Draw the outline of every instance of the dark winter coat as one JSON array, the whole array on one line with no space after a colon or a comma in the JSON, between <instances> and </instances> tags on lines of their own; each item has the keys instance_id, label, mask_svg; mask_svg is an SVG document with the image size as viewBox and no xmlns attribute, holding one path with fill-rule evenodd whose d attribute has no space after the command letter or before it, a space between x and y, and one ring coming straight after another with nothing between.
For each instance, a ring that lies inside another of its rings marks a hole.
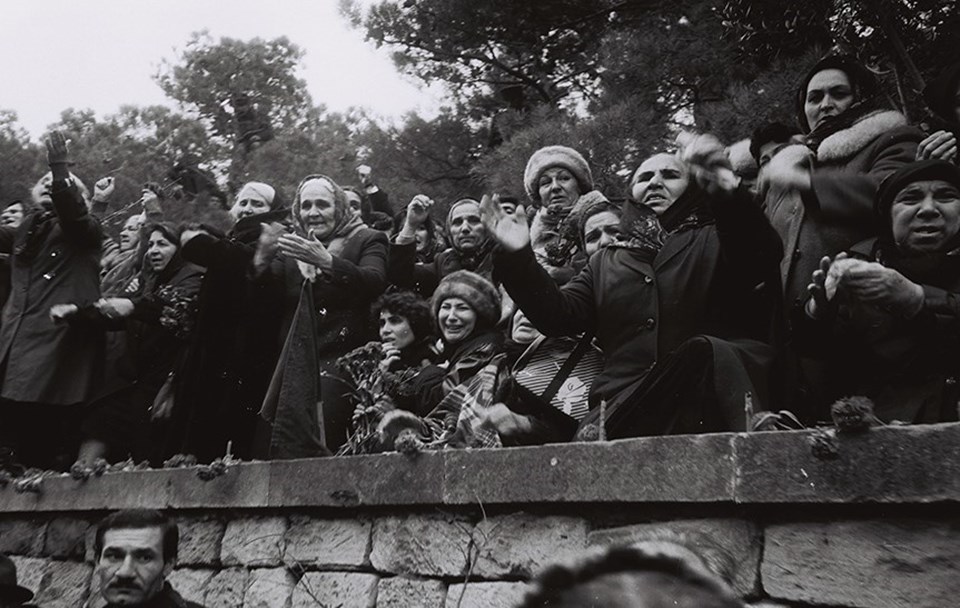
<instances>
[{"instance_id":1,"label":"dark winter coat","mask_svg":"<svg viewBox=\"0 0 960 608\"><path fill-rule=\"evenodd\" d=\"M193 454L203 463L223 455L227 442L232 441L233 454L244 459L252 458L253 442L257 416L280 352L283 293L254 280L252 274L252 262L260 232L260 223L282 218L261 214L241 219L227 238L220 239L206 234L199 234L185 244L182 251L184 258L207 269L199 293L196 330L190 343L178 388L177 400L185 405L188 416L183 452ZM277 215L288 216L290 211L280 211Z\"/></svg>"},{"instance_id":2,"label":"dark winter coat","mask_svg":"<svg viewBox=\"0 0 960 608\"><path fill-rule=\"evenodd\" d=\"M189 601L185 599L171 586L169 582L165 582L163 588L159 594L147 602L142 604L135 605L125 605L126 608L205 608L201 604ZM107 604L104 608L111 608L115 605ZM88 602L87 606L92 605Z\"/></svg>"},{"instance_id":3,"label":"dark winter coat","mask_svg":"<svg viewBox=\"0 0 960 608\"><path fill-rule=\"evenodd\" d=\"M0 228L0 251L11 253L11 293L3 311L0 327L0 360L3 370L1 397L13 401L66 405L84 402L91 394L100 375L102 355L102 333L98 330L53 323L48 316L52 305L70 302L88 305L99 298L99 267L103 234L99 221L91 215L77 189L58 180L54 182L52 193L53 209L42 209L29 214L18 228Z\"/></svg>"},{"instance_id":4,"label":"dark winter coat","mask_svg":"<svg viewBox=\"0 0 960 608\"><path fill-rule=\"evenodd\" d=\"M615 406L629 397L655 364L687 340L699 334L708 337L716 353L718 392L730 410L742 412L745 391L757 392L765 383L772 349L766 344L776 311L776 267L781 255L780 243L763 214L744 192L738 192L732 200L716 201L712 208L716 222L670 234L651 264L637 251L625 248L607 248L594 255L581 273L560 289L538 264L530 247L514 253L498 252L494 259L497 277L537 329L549 336L574 336L582 332L594 332L605 357L604 368L591 389L592 404L602 399ZM741 415L729 422L732 428L743 428Z\"/></svg>"},{"instance_id":5,"label":"dark winter coat","mask_svg":"<svg viewBox=\"0 0 960 608\"><path fill-rule=\"evenodd\" d=\"M332 270L319 273L313 283L305 281L296 263L289 259L278 257L264 281L282 293L284 302L281 335L284 345L260 414L272 424L269 452L270 458L296 458L322 455L336 450L345 440L352 412L349 401L344 395L346 384L336 377L335 363L338 358L369 341L375 334L371 325L369 310L372 303L386 287L387 241L383 233L367 228L362 228L347 239L341 252L333 258ZM318 418L317 403L322 403L323 418Z\"/></svg>"},{"instance_id":6,"label":"dark winter coat","mask_svg":"<svg viewBox=\"0 0 960 608\"><path fill-rule=\"evenodd\" d=\"M794 341L802 353L821 357L830 371L830 385L825 389L833 399L854 395L866 395L874 401L878 417L885 422L896 420L911 423L937 422L957 419L957 404L960 397L960 301L960 255L941 256L935 266L912 272L903 268L897 269L907 278L922 286L925 298L921 312L910 320L875 307L843 303L827 317L816 320L809 318L799 304L794 310ZM852 247L850 256L886 264L880 254L876 239L869 239Z\"/></svg>"},{"instance_id":7,"label":"dark winter coat","mask_svg":"<svg viewBox=\"0 0 960 608\"><path fill-rule=\"evenodd\" d=\"M390 242L390 250L388 278L390 284L405 289L413 290L427 298L431 296L442 278L458 270L470 270L491 281L493 269L492 254L488 253L470 259L469 263L464 263L464 258L452 247L436 255L432 262L424 264L416 262L416 243L400 244Z\"/></svg>"},{"instance_id":8,"label":"dark winter coat","mask_svg":"<svg viewBox=\"0 0 960 608\"><path fill-rule=\"evenodd\" d=\"M828 137L820 144L813 163L812 190L802 197L798 191L772 188L764 194L764 206L771 223L783 241L784 256L779 266L787 306L805 297L812 272L817 268L821 257L838 253L869 237L876 235L877 230L873 210L877 189L882 179L914 159L918 143L923 139L923 132L906 125L906 119L896 111L883 111L865 117L851 126ZM797 154L796 146L788 146L777 154Z\"/></svg>"}]
</instances>

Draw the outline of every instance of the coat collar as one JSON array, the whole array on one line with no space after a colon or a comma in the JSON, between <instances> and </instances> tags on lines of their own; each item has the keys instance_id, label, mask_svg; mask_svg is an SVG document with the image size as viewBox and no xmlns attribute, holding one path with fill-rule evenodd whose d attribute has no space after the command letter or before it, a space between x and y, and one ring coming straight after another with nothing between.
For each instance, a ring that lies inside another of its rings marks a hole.
<instances>
[{"instance_id":1,"label":"coat collar","mask_svg":"<svg viewBox=\"0 0 960 608\"><path fill-rule=\"evenodd\" d=\"M818 148L817 157L818 162L833 162L847 159L855 155L878 137L893 129L907 124L906 118L899 111L889 110L879 110L866 116L846 129L837 132L825 138Z\"/></svg>"}]
</instances>

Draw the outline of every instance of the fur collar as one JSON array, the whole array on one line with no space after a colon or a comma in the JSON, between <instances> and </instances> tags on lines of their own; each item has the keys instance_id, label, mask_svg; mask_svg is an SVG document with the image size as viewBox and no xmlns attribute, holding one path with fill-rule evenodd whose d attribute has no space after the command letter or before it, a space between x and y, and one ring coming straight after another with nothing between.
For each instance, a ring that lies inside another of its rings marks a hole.
<instances>
[{"instance_id":1,"label":"fur collar","mask_svg":"<svg viewBox=\"0 0 960 608\"><path fill-rule=\"evenodd\" d=\"M848 159L859 152L878 137L893 129L907 124L906 118L899 112L894 110L879 110L866 116L846 129L837 132L824 139L818 148L817 157L818 162L833 162Z\"/></svg>"}]
</instances>

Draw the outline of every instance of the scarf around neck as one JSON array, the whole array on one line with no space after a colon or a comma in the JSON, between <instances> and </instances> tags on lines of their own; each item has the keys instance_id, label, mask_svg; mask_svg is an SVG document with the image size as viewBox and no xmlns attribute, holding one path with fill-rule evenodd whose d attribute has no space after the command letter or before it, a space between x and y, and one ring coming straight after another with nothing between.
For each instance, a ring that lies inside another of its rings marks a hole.
<instances>
[{"instance_id":1,"label":"scarf around neck","mask_svg":"<svg viewBox=\"0 0 960 608\"><path fill-rule=\"evenodd\" d=\"M621 231L624 236L621 240L607 247L630 249L637 252L644 261L651 262L659 252L668 236L713 223L714 219L704 193L692 180L684 193L659 216L652 209L630 199L624 204L621 222Z\"/></svg>"}]
</instances>

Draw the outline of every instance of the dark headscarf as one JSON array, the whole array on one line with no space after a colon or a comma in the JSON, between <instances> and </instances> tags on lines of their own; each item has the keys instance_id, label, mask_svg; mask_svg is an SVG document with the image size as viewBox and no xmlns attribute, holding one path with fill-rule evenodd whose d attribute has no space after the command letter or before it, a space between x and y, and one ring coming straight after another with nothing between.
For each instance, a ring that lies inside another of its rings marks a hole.
<instances>
[{"instance_id":1,"label":"dark headscarf","mask_svg":"<svg viewBox=\"0 0 960 608\"><path fill-rule=\"evenodd\" d=\"M827 56L816 63L803 78L797 90L795 100L797 120L802 132L807 134L805 142L815 153L821 142L834 133L845 130L868 114L876 111L882 107L877 79L861 62L852 56L840 54ZM805 113L805 102L807 94L807 88L812 78L818 73L829 69L836 69L845 73L849 79L853 93L854 103L846 110L838 115L825 118L812 132Z\"/></svg>"},{"instance_id":2,"label":"dark headscarf","mask_svg":"<svg viewBox=\"0 0 960 608\"><path fill-rule=\"evenodd\" d=\"M150 223L143 228L139 256L142 261L142 278L140 294L148 294L153 292L160 286L168 282L186 263L181 254L180 231L167 223ZM155 232L159 232L175 246L176 250L166 266L160 272L153 270L145 258L148 248L149 237Z\"/></svg>"},{"instance_id":3,"label":"dark headscarf","mask_svg":"<svg viewBox=\"0 0 960 608\"><path fill-rule=\"evenodd\" d=\"M943 160L932 159L913 162L904 166L884 179L880 186L875 205L875 213L879 221L879 245L881 254L885 261L893 263L907 256L894 241L892 229L892 208L897 194L912 183L919 181L942 180L952 184L960 190L960 167ZM951 239L942 253L952 252L960 247L960 232Z\"/></svg>"}]
</instances>

